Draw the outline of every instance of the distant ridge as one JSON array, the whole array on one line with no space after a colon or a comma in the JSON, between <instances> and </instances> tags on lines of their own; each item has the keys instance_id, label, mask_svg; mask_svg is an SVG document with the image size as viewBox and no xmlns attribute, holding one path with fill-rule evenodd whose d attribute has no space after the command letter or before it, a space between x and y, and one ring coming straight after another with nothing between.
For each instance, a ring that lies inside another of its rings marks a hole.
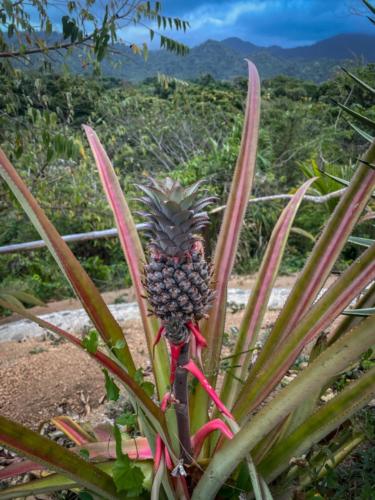
<instances>
[{"instance_id":1,"label":"distant ridge","mask_svg":"<svg viewBox=\"0 0 375 500\"><path fill-rule=\"evenodd\" d=\"M293 48L284 48L277 46L261 47L234 37L225 39L221 42L235 51L245 56L260 51L265 51L275 56L285 58L300 58L309 60L326 58L335 60L352 59L356 57L365 59L368 62L375 62L375 36L349 33L350 34L340 34L317 42L308 46L301 46Z\"/></svg>"},{"instance_id":2,"label":"distant ridge","mask_svg":"<svg viewBox=\"0 0 375 500\"><path fill-rule=\"evenodd\" d=\"M341 65L349 65L375 62L375 36L349 33L337 35L310 45L286 49L278 46L262 47L238 38L228 38L221 41L209 40L191 49L188 55L181 57L164 50L150 50L147 63L139 56L133 54L130 49L122 44L116 44L114 48L121 55L111 55L104 59L102 66L103 75L137 82L155 76L160 73L186 80L198 78L205 74L210 74L217 80L227 80L246 75L246 65L243 59L248 56L256 65L263 79L270 78L279 75L284 75L319 82L327 80L338 70ZM85 74L86 70L82 68L78 49L64 60L75 73ZM37 56L33 60L35 66L39 61ZM55 64L55 70L59 69ZM54 38L59 35L55 33Z\"/></svg>"}]
</instances>

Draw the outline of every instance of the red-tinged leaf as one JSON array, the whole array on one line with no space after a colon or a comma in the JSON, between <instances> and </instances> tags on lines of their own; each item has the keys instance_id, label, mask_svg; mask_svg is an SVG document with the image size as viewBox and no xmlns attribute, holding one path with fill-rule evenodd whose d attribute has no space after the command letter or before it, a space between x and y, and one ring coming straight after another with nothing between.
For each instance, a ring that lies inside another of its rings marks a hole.
<instances>
[{"instance_id":1,"label":"red-tinged leaf","mask_svg":"<svg viewBox=\"0 0 375 500\"><path fill-rule=\"evenodd\" d=\"M162 412L165 412L168 406L171 396L172 395L168 392L163 396L160 406Z\"/></svg>"},{"instance_id":2,"label":"red-tinged leaf","mask_svg":"<svg viewBox=\"0 0 375 500\"><path fill-rule=\"evenodd\" d=\"M86 443L95 441L94 437L84 430L81 426L68 416L60 416L52 419L52 424L60 430L70 439L77 445L82 445Z\"/></svg>"},{"instance_id":3,"label":"red-tinged leaf","mask_svg":"<svg viewBox=\"0 0 375 500\"><path fill-rule=\"evenodd\" d=\"M165 331L165 327L161 326L159 328L152 347L153 349L153 358L155 354L155 348L156 346L160 341Z\"/></svg>"},{"instance_id":4,"label":"red-tinged leaf","mask_svg":"<svg viewBox=\"0 0 375 500\"><path fill-rule=\"evenodd\" d=\"M106 195L113 212L118 230L119 238L131 276L145 332L150 358L152 358L154 372L160 394L164 394L168 386L168 374L167 367L168 355L165 346L159 349L153 357L153 347L157 340L157 324L156 319L152 321L148 315L148 306L147 302L144 298L146 294L142 284L143 267L145 263L145 257L135 224L114 169L109 158L105 151L94 130L90 127L85 125L84 129L93 154Z\"/></svg>"},{"instance_id":5,"label":"red-tinged leaf","mask_svg":"<svg viewBox=\"0 0 375 500\"><path fill-rule=\"evenodd\" d=\"M6 479L25 474L29 472L41 470L45 468L41 464L34 462L30 460L24 460L16 462L11 464L0 470L0 481L4 481Z\"/></svg>"},{"instance_id":6,"label":"red-tinged leaf","mask_svg":"<svg viewBox=\"0 0 375 500\"><path fill-rule=\"evenodd\" d=\"M231 364L226 374L221 394L221 398L228 407L232 407L241 386L239 380L246 380L253 347L256 343L269 300L281 263L290 231L301 202L308 189L317 178L312 178L302 185L282 212L273 231L264 256L261 265L254 288L247 304L240 328L237 342Z\"/></svg>"},{"instance_id":7,"label":"red-tinged leaf","mask_svg":"<svg viewBox=\"0 0 375 500\"><path fill-rule=\"evenodd\" d=\"M114 439L113 428L112 424L107 423L109 424L101 424L97 426L94 427L93 432L94 433L97 440L98 441L104 442L108 442Z\"/></svg>"},{"instance_id":8,"label":"red-tinged leaf","mask_svg":"<svg viewBox=\"0 0 375 500\"><path fill-rule=\"evenodd\" d=\"M61 471L67 476L82 486L105 498L117 500L116 488L111 477L93 465L87 462L67 449L60 446L54 442L27 428L0 415L0 443L9 448L40 463L48 469Z\"/></svg>"},{"instance_id":9,"label":"red-tinged leaf","mask_svg":"<svg viewBox=\"0 0 375 500\"><path fill-rule=\"evenodd\" d=\"M165 445L164 447L164 454L166 466L168 470L172 470L173 468L173 463L171 458L167 447Z\"/></svg>"},{"instance_id":10,"label":"red-tinged leaf","mask_svg":"<svg viewBox=\"0 0 375 500\"><path fill-rule=\"evenodd\" d=\"M198 379L199 383L215 404L220 411L230 419L234 420L234 417L221 401L219 397L216 393L212 386L210 385L208 380L191 359L187 364L182 367L187 370Z\"/></svg>"},{"instance_id":11,"label":"red-tinged leaf","mask_svg":"<svg viewBox=\"0 0 375 500\"><path fill-rule=\"evenodd\" d=\"M229 439L233 439L232 438L234 434L222 420L218 419L214 419L207 423L198 430L192 438L192 445L194 452L194 456L198 457L202 447L204 441L209 434L217 430L223 435Z\"/></svg>"},{"instance_id":12,"label":"red-tinged leaf","mask_svg":"<svg viewBox=\"0 0 375 500\"><path fill-rule=\"evenodd\" d=\"M200 347L207 347L207 342L200 331L198 325L194 325L190 320L186 325L190 330L192 332L196 342L196 345Z\"/></svg>"},{"instance_id":13,"label":"red-tinged leaf","mask_svg":"<svg viewBox=\"0 0 375 500\"><path fill-rule=\"evenodd\" d=\"M292 290L255 364L251 369L254 376L260 371L263 365L279 347L308 310L320 292L348 238L361 215L375 188L375 171L360 163L350 183L341 198L324 229L307 262ZM371 163L375 162L375 140L363 157L364 161Z\"/></svg>"},{"instance_id":14,"label":"red-tinged leaf","mask_svg":"<svg viewBox=\"0 0 375 500\"><path fill-rule=\"evenodd\" d=\"M37 495L45 495L49 493L65 490L75 490L80 488L80 485L75 481L61 474L54 473L40 479L36 479L28 482L5 488L0 490L0 499L3 500L18 498L40 497ZM149 490L151 481L152 471L151 463L148 461L137 462L137 466L141 468L145 477L143 485L145 489ZM109 462L97 463L96 467L107 474L111 475L114 463L113 461L107 461Z\"/></svg>"},{"instance_id":15,"label":"red-tinged leaf","mask_svg":"<svg viewBox=\"0 0 375 500\"><path fill-rule=\"evenodd\" d=\"M360 322L363 318L351 315L350 315L348 316L342 316L340 321L333 330L330 334L329 338L328 345L330 345L334 342L347 331ZM375 306L375 281L365 292L356 303L355 309L370 308Z\"/></svg>"},{"instance_id":16,"label":"red-tinged leaf","mask_svg":"<svg viewBox=\"0 0 375 500\"><path fill-rule=\"evenodd\" d=\"M311 443L320 441L337 428L374 397L375 393L375 366L360 376L357 380L349 384L332 399L322 406L318 407L316 411L302 422L293 432L280 440L267 455L259 466L261 473L264 474L268 481L275 479L281 472L287 468L292 457L298 457L308 452Z\"/></svg>"},{"instance_id":17,"label":"red-tinged leaf","mask_svg":"<svg viewBox=\"0 0 375 500\"><path fill-rule=\"evenodd\" d=\"M375 317L368 317L353 329L328 348L310 365L284 389L277 392L273 398L262 408L234 435L233 439L227 442L216 452L194 490L193 499L214 499L221 486L226 482L232 472L238 465L268 434L306 399L306 395L313 393L338 373L345 370L353 363L359 360L362 354L373 345L374 339ZM345 415L345 411L329 413L328 423L335 417L339 418ZM310 436L306 430L302 438L308 440ZM363 398L362 403L357 406L358 409L363 403ZM368 378L366 385L370 382ZM326 419L323 423L327 423Z\"/></svg>"},{"instance_id":18,"label":"red-tinged leaf","mask_svg":"<svg viewBox=\"0 0 375 500\"><path fill-rule=\"evenodd\" d=\"M44 241L78 297L97 330L108 345L113 348L117 342L125 340L121 327L116 321L90 278L73 254L68 246L58 233L24 183L2 150L0 148L0 173L27 214ZM124 347L116 350L116 354L131 375L135 373L135 366L126 342Z\"/></svg>"},{"instance_id":19,"label":"red-tinged leaf","mask_svg":"<svg viewBox=\"0 0 375 500\"><path fill-rule=\"evenodd\" d=\"M260 84L259 77L256 67L248 60L249 80L246 110L240 150L228 200L214 256L213 275L212 281L215 285L215 299L209 315L209 319L204 322L202 330L208 344L204 357L204 366L206 373L210 374L211 385L215 386L224 330L225 309L227 294L227 283L234 264L242 223L247 207L255 169L260 113ZM191 408L192 430L197 429L205 423L209 401L203 391L198 388L192 399Z\"/></svg>"},{"instance_id":20,"label":"red-tinged leaf","mask_svg":"<svg viewBox=\"0 0 375 500\"><path fill-rule=\"evenodd\" d=\"M177 365L181 350L184 344L185 343L176 344L170 343L171 362L170 363L170 384L172 385L174 382L176 373Z\"/></svg>"},{"instance_id":21,"label":"red-tinged leaf","mask_svg":"<svg viewBox=\"0 0 375 500\"><path fill-rule=\"evenodd\" d=\"M118 364L99 350L88 354L95 360L122 381L125 386L132 397L138 402L157 430L165 436L166 430L164 416L160 409L150 398L134 379ZM83 343L77 337L50 323L38 317L23 309L8 303L0 299L0 306L7 308L36 323L40 326L67 339L74 344L82 349L85 349Z\"/></svg>"},{"instance_id":22,"label":"red-tinged leaf","mask_svg":"<svg viewBox=\"0 0 375 500\"><path fill-rule=\"evenodd\" d=\"M153 458L152 452L147 440L145 437L139 437L132 439L122 439L122 451L124 455L128 455L131 460L148 460ZM87 450L89 453L90 460L98 458L112 459L116 459L116 444L114 440L109 441L85 443L87 444L73 449L77 454L81 450Z\"/></svg>"},{"instance_id":23,"label":"red-tinged leaf","mask_svg":"<svg viewBox=\"0 0 375 500\"><path fill-rule=\"evenodd\" d=\"M251 369L249 377L243 386L233 410L235 417L240 421L246 420L250 414L271 392L275 388L297 357L303 348L329 326L333 321L367 285L375 279L375 245L363 253L337 280L311 308L285 340L267 361L255 376Z\"/></svg>"},{"instance_id":24,"label":"red-tinged leaf","mask_svg":"<svg viewBox=\"0 0 375 500\"><path fill-rule=\"evenodd\" d=\"M158 434L156 438L155 448L154 465L154 470L155 472L159 469L162 457L163 451L164 446L160 435Z\"/></svg>"},{"instance_id":25,"label":"red-tinged leaf","mask_svg":"<svg viewBox=\"0 0 375 500\"><path fill-rule=\"evenodd\" d=\"M154 476L152 485L151 494L150 500L159 500L161 497L160 493L160 489L162 482L165 470L165 464L164 459L160 453L160 456L158 456L158 460L154 462Z\"/></svg>"}]
</instances>

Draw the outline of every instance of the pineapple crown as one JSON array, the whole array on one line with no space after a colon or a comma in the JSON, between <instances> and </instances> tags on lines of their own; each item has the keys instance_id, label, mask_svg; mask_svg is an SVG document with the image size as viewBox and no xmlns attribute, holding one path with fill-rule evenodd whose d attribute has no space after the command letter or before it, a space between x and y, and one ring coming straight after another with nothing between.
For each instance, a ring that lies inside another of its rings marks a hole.
<instances>
[{"instance_id":1,"label":"pineapple crown","mask_svg":"<svg viewBox=\"0 0 375 500\"><path fill-rule=\"evenodd\" d=\"M168 256L181 256L191 251L195 243L200 239L199 234L209 222L208 214L204 209L217 199L212 196L205 196L208 192L200 193L199 189L204 182L203 179L185 188L178 182L167 177L163 182L150 178L148 185L136 185L145 195L138 199L148 210L137 212L147 220L142 226L151 241L150 246L155 251Z\"/></svg>"}]
</instances>

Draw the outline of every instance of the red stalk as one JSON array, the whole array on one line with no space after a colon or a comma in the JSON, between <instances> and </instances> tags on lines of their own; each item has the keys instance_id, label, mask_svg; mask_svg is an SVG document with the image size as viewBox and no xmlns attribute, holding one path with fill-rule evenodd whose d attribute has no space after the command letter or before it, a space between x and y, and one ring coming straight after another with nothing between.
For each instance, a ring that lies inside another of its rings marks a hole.
<instances>
[{"instance_id":1,"label":"red stalk","mask_svg":"<svg viewBox=\"0 0 375 500\"><path fill-rule=\"evenodd\" d=\"M170 343L171 358L171 362L170 381L171 385L174 383L176 374L177 365L181 350L185 343L183 342L179 344L174 344Z\"/></svg>"},{"instance_id":2,"label":"red stalk","mask_svg":"<svg viewBox=\"0 0 375 500\"><path fill-rule=\"evenodd\" d=\"M233 416L230 412L222 402L217 394L213 388L209 383L207 379L201 371L192 360L188 360L190 361L182 367L191 373L197 378L202 387L212 399L219 410L230 419L235 420Z\"/></svg>"},{"instance_id":3,"label":"red stalk","mask_svg":"<svg viewBox=\"0 0 375 500\"><path fill-rule=\"evenodd\" d=\"M201 427L195 434L192 438L192 444L194 452L194 456L198 457L204 442L207 436L214 431L218 430L225 436L229 439L232 439L234 435L233 433L223 421L219 419L214 419Z\"/></svg>"},{"instance_id":4,"label":"red stalk","mask_svg":"<svg viewBox=\"0 0 375 500\"><path fill-rule=\"evenodd\" d=\"M196 340L196 342L197 346L206 347L207 347L207 342L206 340L200 331L200 330L198 325L194 325L192 321L190 321L186 323L186 325L193 334Z\"/></svg>"}]
</instances>

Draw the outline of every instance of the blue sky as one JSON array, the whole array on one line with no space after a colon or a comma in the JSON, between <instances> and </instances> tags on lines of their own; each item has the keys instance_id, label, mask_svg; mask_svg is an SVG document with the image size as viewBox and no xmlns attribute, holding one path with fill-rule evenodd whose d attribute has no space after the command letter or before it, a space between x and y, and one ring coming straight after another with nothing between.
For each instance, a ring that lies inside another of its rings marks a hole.
<instances>
[{"instance_id":1,"label":"blue sky","mask_svg":"<svg viewBox=\"0 0 375 500\"><path fill-rule=\"evenodd\" d=\"M286 47L315 43L315 41L332 36L339 33L351 33L355 32L375 34L374 26L363 16L366 10L360 0L204 0L164 0L162 3L164 15L178 16L190 22L192 28L184 35L178 35L174 32L173 37L179 39L191 47L209 39L221 40L228 37L235 36L254 43L265 46L276 44ZM138 41L144 40L141 28L134 27L129 30L126 37L128 40L130 35Z\"/></svg>"}]
</instances>

